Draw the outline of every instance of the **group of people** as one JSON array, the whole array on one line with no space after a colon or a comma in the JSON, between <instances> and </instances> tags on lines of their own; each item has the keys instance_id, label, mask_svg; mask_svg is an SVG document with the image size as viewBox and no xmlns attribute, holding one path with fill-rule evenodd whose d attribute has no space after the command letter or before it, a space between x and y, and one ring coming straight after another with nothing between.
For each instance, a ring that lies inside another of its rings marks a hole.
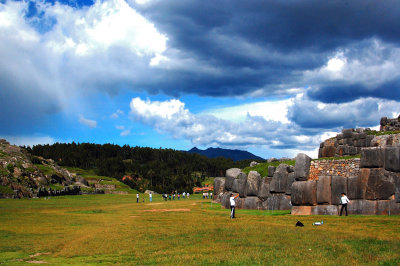
<instances>
[{"instance_id":1,"label":"group of people","mask_svg":"<svg viewBox=\"0 0 400 266\"><path fill-rule=\"evenodd\" d=\"M208 193L210 192L203 192L203 199L210 199L208 198L213 199L213 193L212 192Z\"/></svg>"},{"instance_id":2,"label":"group of people","mask_svg":"<svg viewBox=\"0 0 400 266\"><path fill-rule=\"evenodd\" d=\"M340 215L341 217L344 209L347 217L348 216L347 205L350 201L346 195L347 194L343 192L341 195L340 201L341 203ZM231 192L230 197L230 210L231 208L230 218L233 219L235 218L235 208L236 204L235 200L239 195L240 194L233 195ZM203 193L203 197L204 199L204 195Z\"/></svg>"},{"instance_id":3,"label":"group of people","mask_svg":"<svg viewBox=\"0 0 400 266\"><path fill-rule=\"evenodd\" d=\"M181 197L181 195L183 199L188 198L189 200L190 195L189 191L188 193L184 192L182 194L178 193L173 192L175 193L171 193L169 194L163 193L162 196L165 201L170 200L175 200L176 196L179 201Z\"/></svg>"}]
</instances>

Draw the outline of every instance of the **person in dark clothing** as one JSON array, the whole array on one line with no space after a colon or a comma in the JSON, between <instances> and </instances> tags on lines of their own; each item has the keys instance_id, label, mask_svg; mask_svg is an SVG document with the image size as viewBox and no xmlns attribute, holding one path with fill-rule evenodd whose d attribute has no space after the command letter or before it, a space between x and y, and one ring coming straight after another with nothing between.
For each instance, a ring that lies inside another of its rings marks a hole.
<instances>
[{"instance_id":1,"label":"person in dark clothing","mask_svg":"<svg viewBox=\"0 0 400 266\"><path fill-rule=\"evenodd\" d=\"M345 209L346 215L347 216L348 216L347 205L347 204L351 202L350 201L347 197L345 193L342 193L341 196L341 203L340 216L342 216L343 209Z\"/></svg>"}]
</instances>

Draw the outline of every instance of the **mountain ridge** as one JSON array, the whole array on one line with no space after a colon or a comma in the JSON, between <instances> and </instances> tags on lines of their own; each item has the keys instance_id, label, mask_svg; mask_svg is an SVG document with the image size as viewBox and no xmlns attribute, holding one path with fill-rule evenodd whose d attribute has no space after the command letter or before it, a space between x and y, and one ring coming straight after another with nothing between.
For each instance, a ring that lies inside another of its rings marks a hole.
<instances>
[{"instance_id":1,"label":"mountain ridge","mask_svg":"<svg viewBox=\"0 0 400 266\"><path fill-rule=\"evenodd\" d=\"M204 150L198 149L197 147L193 147L193 148L186 152L191 153L195 153L211 158L223 157L232 159L234 161L246 160L250 159L259 160L266 160L263 158L255 155L247 151L218 148L213 148L211 147Z\"/></svg>"}]
</instances>

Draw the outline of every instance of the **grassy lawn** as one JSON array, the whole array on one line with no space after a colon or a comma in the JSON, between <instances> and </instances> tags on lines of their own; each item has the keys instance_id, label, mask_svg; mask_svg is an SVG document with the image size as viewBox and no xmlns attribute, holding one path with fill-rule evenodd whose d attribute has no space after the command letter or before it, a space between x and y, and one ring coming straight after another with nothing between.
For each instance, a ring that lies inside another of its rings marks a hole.
<instances>
[{"instance_id":1,"label":"grassy lawn","mask_svg":"<svg viewBox=\"0 0 400 266\"><path fill-rule=\"evenodd\" d=\"M54 264L115 264L124 265L161 264L172 265L213 264L247 265L252 264L299 265L337 265L341 264L400 265L400 216L351 216L347 217L327 216L292 216L286 211L273 211L237 210L237 219L233 220L229 219L229 210L223 209L219 205L200 199L201 195L195 195L188 199L163 202L160 195L155 195L151 204L145 197L145 203L136 203L135 195L84 195L33 199L11 200L0 200L0 264L12 265L25 264L33 261ZM324 226L314 227L311 223L324 219ZM306 225L302 229L294 226L297 220L301 220Z\"/></svg>"}]
</instances>

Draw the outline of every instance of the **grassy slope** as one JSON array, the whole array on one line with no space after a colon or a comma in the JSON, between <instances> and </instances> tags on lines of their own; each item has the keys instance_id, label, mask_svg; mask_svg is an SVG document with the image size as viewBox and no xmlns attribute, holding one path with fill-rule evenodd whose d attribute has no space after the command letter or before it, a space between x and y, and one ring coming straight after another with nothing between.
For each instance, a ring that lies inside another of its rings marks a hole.
<instances>
[{"instance_id":1,"label":"grassy slope","mask_svg":"<svg viewBox=\"0 0 400 266\"><path fill-rule=\"evenodd\" d=\"M253 167L247 167L242 170L243 172L247 174L251 171L257 171L263 177L268 176L268 166L274 166L276 167L283 163L290 165L295 165L295 160L289 160L291 161L280 162L262 163L259 164Z\"/></svg>"},{"instance_id":2,"label":"grassy slope","mask_svg":"<svg viewBox=\"0 0 400 266\"><path fill-rule=\"evenodd\" d=\"M196 264L280 264L334 265L343 264L400 264L400 216L354 216L344 217L330 216L320 217L316 216L296 217L289 215L285 212L274 212L242 210L237 210L238 220L229 220L229 210L221 209L220 205L201 200L199 194L189 200L162 202L160 196L155 196L154 203L136 203L135 195L89 195L85 196L54 197L47 199L0 200L0 264L22 264L29 260L42 261L54 264L165 264L169 265ZM185 209L191 211L171 212L148 212L153 209ZM311 226L312 222L324 219L324 225L319 227ZM293 227L298 218L305 224L304 228ZM38 253L46 253L33 257L29 256Z\"/></svg>"},{"instance_id":3,"label":"grassy slope","mask_svg":"<svg viewBox=\"0 0 400 266\"><path fill-rule=\"evenodd\" d=\"M78 168L70 167L65 167L66 169L72 173L74 173L78 174L84 178L90 183L98 183L104 185L108 184L111 185L115 185L116 187L115 191L125 191L129 193L130 194L136 194L137 190L132 189L127 185L121 182L114 178L110 177L103 176L99 176L95 174L94 170L86 170Z\"/></svg>"}]
</instances>

